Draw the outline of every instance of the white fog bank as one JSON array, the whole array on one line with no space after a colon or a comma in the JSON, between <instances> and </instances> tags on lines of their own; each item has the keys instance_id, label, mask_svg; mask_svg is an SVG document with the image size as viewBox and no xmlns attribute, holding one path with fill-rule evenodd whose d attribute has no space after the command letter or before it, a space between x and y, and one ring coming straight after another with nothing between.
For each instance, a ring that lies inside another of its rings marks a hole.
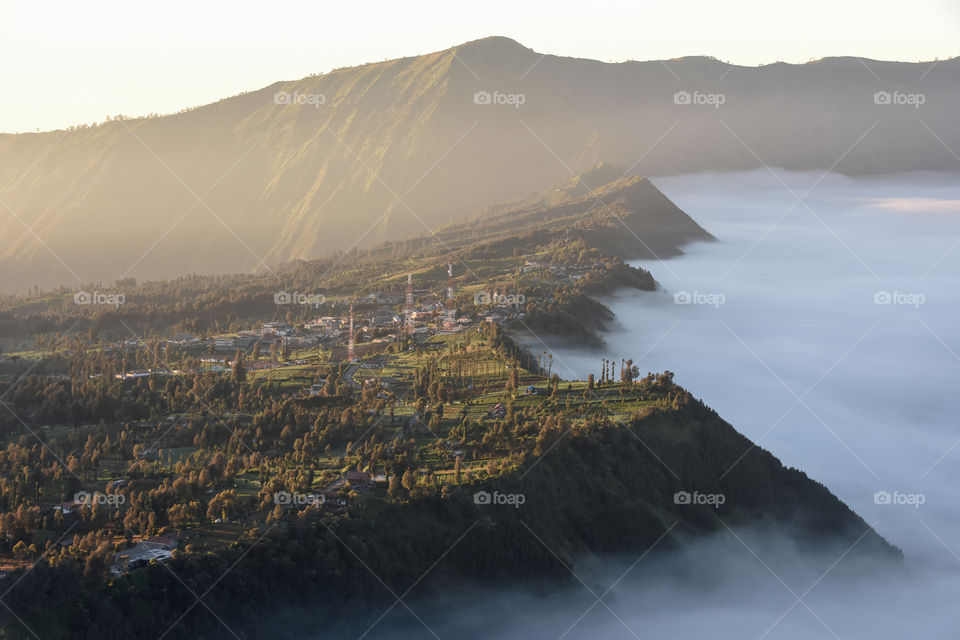
<instances>
[{"instance_id":1,"label":"white fog bank","mask_svg":"<svg viewBox=\"0 0 960 640\"><path fill-rule=\"evenodd\" d=\"M642 372L672 370L678 381L752 440L824 484L906 554L902 569L858 566L841 552L814 556L797 552L788 542L748 531L723 532L693 545L683 553L650 554L620 579L638 557L583 560L570 587L545 596L491 589L451 596L449 601L406 599L421 620L399 605L369 632L367 638L645 639L790 640L820 639L954 639L960 636L960 417L957 406L960 376L960 176L911 174L867 179L760 171L736 174L705 174L655 179L656 185L718 239L693 245L678 259L635 263L650 270L666 291L654 293L628 291L606 301L619 319L602 353L562 347L553 340L554 372L579 379L600 370L600 358L633 358ZM877 504L876 493L912 504Z\"/></svg>"},{"instance_id":2,"label":"white fog bank","mask_svg":"<svg viewBox=\"0 0 960 640\"><path fill-rule=\"evenodd\" d=\"M618 326L605 336L609 346L602 354L557 348L554 367L563 375L598 373L600 357L634 359L642 372L674 370L677 380L751 439L823 483L904 552L910 579L887 584L865 579L828 594L822 615L836 618L836 633L845 638L960 637L960 623L948 602L960 597L960 286L960 175L917 174L855 179L829 174L756 171L736 174L704 174L655 179L656 185L719 240L690 246L685 256L661 262L654 260L634 263L651 271L666 291L651 294L626 291L606 302L618 317ZM743 610L683 609L717 638L758 637L738 630L735 618L773 615L775 607L760 606L780 587L773 577L747 587ZM779 628L767 638L834 637L806 610L807 624ZM892 500L917 504L877 504L876 492L889 492ZM666 624L663 637L698 637L697 633L673 635Z\"/></svg>"}]
</instances>

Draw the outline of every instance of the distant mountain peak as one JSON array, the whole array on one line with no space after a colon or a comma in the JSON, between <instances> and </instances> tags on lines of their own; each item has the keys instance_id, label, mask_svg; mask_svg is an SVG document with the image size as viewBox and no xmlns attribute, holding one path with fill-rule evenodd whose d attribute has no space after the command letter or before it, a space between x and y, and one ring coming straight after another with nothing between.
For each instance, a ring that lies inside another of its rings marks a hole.
<instances>
[{"instance_id":1,"label":"distant mountain peak","mask_svg":"<svg viewBox=\"0 0 960 640\"><path fill-rule=\"evenodd\" d=\"M500 36L491 36L482 39L470 41L454 47L449 50L455 56L477 77L483 78L494 73L529 66L540 54L531 49L508 37Z\"/></svg>"},{"instance_id":2,"label":"distant mountain peak","mask_svg":"<svg viewBox=\"0 0 960 640\"><path fill-rule=\"evenodd\" d=\"M526 47L517 41L509 37L504 36L494 35L466 42L451 48L455 50L489 50L493 49L521 51L529 53L535 53L532 49Z\"/></svg>"},{"instance_id":3,"label":"distant mountain peak","mask_svg":"<svg viewBox=\"0 0 960 640\"><path fill-rule=\"evenodd\" d=\"M542 207L579 197L590 207L599 199L636 214L634 232L650 233L652 219L668 225L659 231L704 236L702 229L668 226L679 220L645 176L752 169L764 165L807 171L817 168L855 175L924 170L956 170L956 158L947 150L960 148L960 133L955 106L960 98L960 65L957 59L920 65L832 57L811 64L734 68L707 56L617 64L537 53L513 39L497 35L467 42L443 51L343 69L273 85L170 116L113 121L68 131L0 136L0 193L17 216L0 216L0 269L7 289L112 279L125 272L140 278L172 277L185 272L216 272L262 269L264 264L406 238L426 227L437 228L499 203L531 198ZM878 92L923 93L923 109L874 101ZM622 240L643 246L617 222ZM196 194L203 194L203 207L196 207Z\"/></svg>"}]
</instances>

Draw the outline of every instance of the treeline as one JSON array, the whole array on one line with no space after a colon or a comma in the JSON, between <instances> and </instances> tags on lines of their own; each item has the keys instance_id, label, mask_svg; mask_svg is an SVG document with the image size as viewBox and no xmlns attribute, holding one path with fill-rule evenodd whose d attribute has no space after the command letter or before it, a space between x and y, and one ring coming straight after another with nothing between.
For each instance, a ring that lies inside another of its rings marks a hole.
<instances>
[{"instance_id":1,"label":"treeline","mask_svg":"<svg viewBox=\"0 0 960 640\"><path fill-rule=\"evenodd\" d=\"M171 628L169 638L232 637L208 611L190 609L196 600L180 581L187 583L232 629L252 637L333 628L359 633L371 622L371 605L387 605L393 600L381 581L398 594L416 583L437 559L438 550L450 550L413 593L416 598L444 592L468 582L515 586L523 581L548 578L559 584L570 579L567 566L585 552L642 552L670 530L657 550L673 549L685 535L723 529L720 519L731 526L764 517L771 526L792 527L810 542L836 536L852 543L867 526L827 490L797 471L785 468L766 451L753 447L728 476L723 472L742 456L748 441L683 390L670 387L661 407L636 416L629 426L614 425L600 415L573 422L556 418L543 422L535 447L518 458L516 467L498 478L431 487L419 480L416 495L389 504L370 498L366 507L340 516L311 508L284 512L265 533L253 528L237 548L213 555L189 554L175 558L167 568L153 565L107 584L94 578L77 557L61 556L26 573L7 597L7 603L41 638L137 638ZM673 494L691 489L724 493L728 500L720 506L676 504ZM475 504L473 493L480 490L525 495L523 507ZM854 551L894 558L899 554L872 533ZM12 638L29 636L9 615L5 621ZM651 386L668 387L667 379L647 377ZM270 611L297 614L277 618Z\"/></svg>"},{"instance_id":2,"label":"treeline","mask_svg":"<svg viewBox=\"0 0 960 640\"><path fill-rule=\"evenodd\" d=\"M164 281L138 282L131 277L111 283L86 283L80 290L124 295L122 305L75 304L73 291L63 287L50 291L35 290L22 296L5 295L0 301L0 333L10 339L46 335L48 340L62 340L66 334L106 340L170 336L174 333L204 336L250 328L257 320L281 320L300 325L322 314L336 315L346 311L345 303L330 302L317 308L311 305L275 305L274 294L283 291L357 299L378 289L403 290L405 279L386 284L381 281L384 273L404 274L416 270L416 287L442 293L446 286L446 264L451 248L429 237L400 242L392 242L365 250L355 249L312 260L296 260L278 266L267 274L190 275ZM524 256L546 257L551 263L585 269L585 277L573 287L562 286L557 294L543 293L538 297L547 300L558 297L570 299L565 310L578 303L574 296L600 295L621 286L652 290L656 284L648 272L629 267L612 252L585 237L582 231L558 228L546 234L509 230L497 240L473 241L453 247L458 288L517 276ZM483 263L497 257L515 257L515 264L507 270L486 268ZM557 328L568 325L571 318L560 318ZM574 335L584 335L582 328L570 327ZM549 311L538 309L540 316Z\"/></svg>"}]
</instances>

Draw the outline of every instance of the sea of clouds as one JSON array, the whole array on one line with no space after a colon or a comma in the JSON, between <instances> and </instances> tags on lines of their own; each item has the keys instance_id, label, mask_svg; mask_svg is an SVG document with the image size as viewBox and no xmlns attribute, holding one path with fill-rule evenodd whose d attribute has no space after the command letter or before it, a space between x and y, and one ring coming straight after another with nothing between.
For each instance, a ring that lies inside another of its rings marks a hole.
<instances>
[{"instance_id":1,"label":"sea of clouds","mask_svg":"<svg viewBox=\"0 0 960 640\"><path fill-rule=\"evenodd\" d=\"M400 605L368 631L368 638L624 638L809 639L958 638L960 630L960 482L960 179L957 175L915 174L856 179L831 174L758 171L730 174L703 174L654 179L656 185L718 239L689 246L684 257L635 263L650 270L665 289L655 293L623 292L605 301L619 318L602 353L554 343L554 371L567 378L599 373L601 358L632 358L642 372L672 370L676 379L752 440L824 484L906 554L902 569L858 565L840 548L813 556L757 531L722 532L679 553L584 559L573 568L572 587L537 596L524 589L471 591L450 595L449 601L407 599L415 614Z\"/></svg>"}]
</instances>

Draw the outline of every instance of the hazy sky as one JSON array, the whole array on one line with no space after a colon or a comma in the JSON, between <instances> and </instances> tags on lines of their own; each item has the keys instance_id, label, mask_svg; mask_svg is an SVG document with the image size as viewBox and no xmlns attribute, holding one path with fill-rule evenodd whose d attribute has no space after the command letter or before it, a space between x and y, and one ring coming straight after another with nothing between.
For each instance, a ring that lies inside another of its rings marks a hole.
<instances>
[{"instance_id":1,"label":"hazy sky","mask_svg":"<svg viewBox=\"0 0 960 640\"><path fill-rule=\"evenodd\" d=\"M0 0L0 86L4 86L0 118L0 131L32 131L103 120L107 114L139 115L171 112L263 86L281 79L293 79L339 67L434 51L489 35L508 35L536 51L612 61L657 59L705 53L744 66L843 55L915 61L960 55L960 4L954 0L758 0L598 1L587 3L492 1L465 5L438 0L415 2L288 2L282 3L169 1L152 5L108 0L79 3Z\"/></svg>"}]
</instances>

